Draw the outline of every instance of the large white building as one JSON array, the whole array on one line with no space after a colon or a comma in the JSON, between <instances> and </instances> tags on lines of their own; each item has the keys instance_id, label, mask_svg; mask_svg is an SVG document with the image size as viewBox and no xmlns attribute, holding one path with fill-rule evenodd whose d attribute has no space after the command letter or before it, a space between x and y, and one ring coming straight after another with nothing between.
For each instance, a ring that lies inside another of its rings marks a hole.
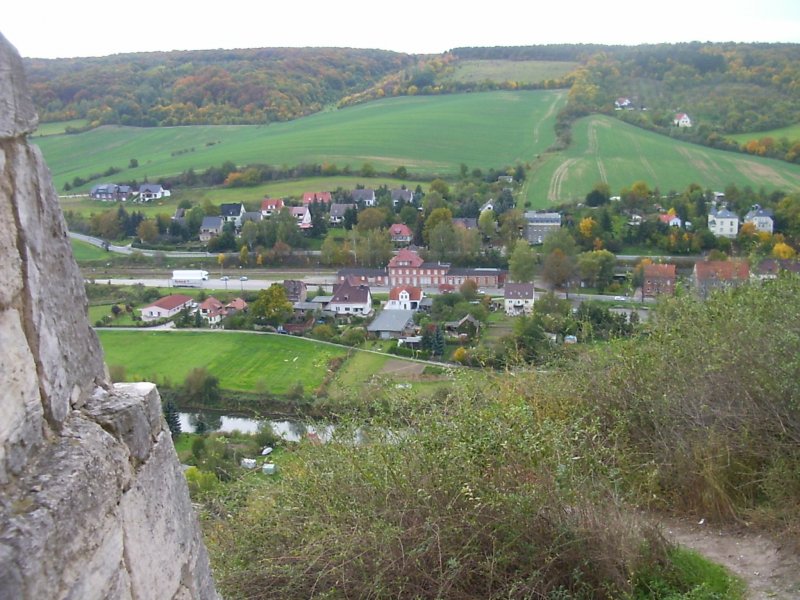
<instances>
[{"instance_id":1,"label":"large white building","mask_svg":"<svg viewBox=\"0 0 800 600\"><path fill-rule=\"evenodd\" d=\"M745 216L744 221L746 223L752 223L755 227L756 231L761 232L773 233L774 224L773 213L771 210L762 208L756 204L751 209Z\"/></svg>"},{"instance_id":2,"label":"large white building","mask_svg":"<svg viewBox=\"0 0 800 600\"><path fill-rule=\"evenodd\" d=\"M738 235L739 221L739 217L734 213L724 208L719 209L712 209L708 218L708 228L716 237L723 237L734 238Z\"/></svg>"}]
</instances>

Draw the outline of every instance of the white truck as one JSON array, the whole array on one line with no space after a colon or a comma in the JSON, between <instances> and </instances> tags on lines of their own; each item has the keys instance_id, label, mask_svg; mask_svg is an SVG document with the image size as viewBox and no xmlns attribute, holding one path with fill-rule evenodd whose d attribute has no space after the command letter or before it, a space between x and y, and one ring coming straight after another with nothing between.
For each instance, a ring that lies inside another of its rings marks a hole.
<instances>
[{"instance_id":1,"label":"white truck","mask_svg":"<svg viewBox=\"0 0 800 600\"><path fill-rule=\"evenodd\" d=\"M173 287L203 287L203 282L208 280L208 272L204 270L174 270L172 277L172 283Z\"/></svg>"}]
</instances>

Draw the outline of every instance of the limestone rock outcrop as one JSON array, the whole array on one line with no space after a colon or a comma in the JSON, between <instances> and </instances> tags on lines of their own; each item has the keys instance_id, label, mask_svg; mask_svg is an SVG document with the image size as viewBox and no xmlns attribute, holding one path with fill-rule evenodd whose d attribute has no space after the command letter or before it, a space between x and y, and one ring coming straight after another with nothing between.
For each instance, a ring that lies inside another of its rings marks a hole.
<instances>
[{"instance_id":1,"label":"limestone rock outcrop","mask_svg":"<svg viewBox=\"0 0 800 600\"><path fill-rule=\"evenodd\" d=\"M163 419L158 389L150 383L110 385L101 348L87 318L87 301L80 272L72 257L70 243L51 178L40 151L25 138L38 124L18 52L0 35L0 598L130 598L134 599L191 598L217 598L199 528L168 429Z\"/></svg>"}]
</instances>

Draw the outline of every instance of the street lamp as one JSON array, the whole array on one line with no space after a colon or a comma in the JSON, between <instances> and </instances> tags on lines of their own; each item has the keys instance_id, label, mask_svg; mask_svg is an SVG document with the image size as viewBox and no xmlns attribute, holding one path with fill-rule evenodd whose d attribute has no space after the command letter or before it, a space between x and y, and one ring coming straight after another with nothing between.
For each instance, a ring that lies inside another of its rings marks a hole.
<instances>
[{"instance_id":1,"label":"street lamp","mask_svg":"<svg viewBox=\"0 0 800 600\"><path fill-rule=\"evenodd\" d=\"M244 276L242 276L238 279L240 279L241 290L243 293L243 283L248 280L248 277Z\"/></svg>"},{"instance_id":2,"label":"street lamp","mask_svg":"<svg viewBox=\"0 0 800 600\"><path fill-rule=\"evenodd\" d=\"M225 282L225 286L226 292L228 289L228 283L229 277L227 276L222 276L220 279Z\"/></svg>"}]
</instances>

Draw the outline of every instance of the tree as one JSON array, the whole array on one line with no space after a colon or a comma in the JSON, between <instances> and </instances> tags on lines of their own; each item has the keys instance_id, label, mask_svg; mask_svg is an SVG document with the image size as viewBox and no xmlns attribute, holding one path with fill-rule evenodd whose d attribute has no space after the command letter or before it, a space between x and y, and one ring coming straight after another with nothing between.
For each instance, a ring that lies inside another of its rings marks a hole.
<instances>
[{"instance_id":1,"label":"tree","mask_svg":"<svg viewBox=\"0 0 800 600\"><path fill-rule=\"evenodd\" d=\"M249 262L249 251L247 245L242 245L240 249L239 256L239 261L241 266L247 266Z\"/></svg>"},{"instance_id":2,"label":"tree","mask_svg":"<svg viewBox=\"0 0 800 600\"><path fill-rule=\"evenodd\" d=\"M173 440L176 439L179 434L182 433L182 429L178 412L173 401L169 399L164 405L163 410L164 416L172 436Z\"/></svg>"},{"instance_id":3,"label":"tree","mask_svg":"<svg viewBox=\"0 0 800 600\"><path fill-rule=\"evenodd\" d=\"M260 291L256 300L250 307L250 312L254 317L262 319L269 324L274 326L284 322L291 314L293 309L292 305L288 300L286 294L286 290L281 284L273 284L270 287Z\"/></svg>"},{"instance_id":4,"label":"tree","mask_svg":"<svg viewBox=\"0 0 800 600\"><path fill-rule=\"evenodd\" d=\"M464 297L464 299L469 301L474 300L477 296L478 285L476 281L472 279L467 279L460 285L459 290L460 294Z\"/></svg>"},{"instance_id":5,"label":"tree","mask_svg":"<svg viewBox=\"0 0 800 600\"><path fill-rule=\"evenodd\" d=\"M578 249L574 239L568 230L563 227L545 236L542 248L542 252L545 256L550 254L556 249L560 249L566 256L575 256Z\"/></svg>"},{"instance_id":6,"label":"tree","mask_svg":"<svg viewBox=\"0 0 800 600\"><path fill-rule=\"evenodd\" d=\"M362 265L368 267L377 267L387 264L392 255L393 249L393 245L388 230L382 229L375 229L358 236L356 243L356 250L357 262Z\"/></svg>"},{"instance_id":7,"label":"tree","mask_svg":"<svg viewBox=\"0 0 800 600\"><path fill-rule=\"evenodd\" d=\"M566 254L559 248L557 248L545 257L542 270L542 277L554 287L562 287L569 283L573 277L575 272L575 264L574 257Z\"/></svg>"},{"instance_id":8,"label":"tree","mask_svg":"<svg viewBox=\"0 0 800 600\"><path fill-rule=\"evenodd\" d=\"M440 207L432 210L425 221L423 232L423 237L426 244L430 244L430 234L437 225L441 223L448 223L452 229L452 213L448 208Z\"/></svg>"},{"instance_id":9,"label":"tree","mask_svg":"<svg viewBox=\"0 0 800 600\"><path fill-rule=\"evenodd\" d=\"M495 217L494 211L490 210L484 210L480 215L478 219L478 228L484 238L490 241L494 240L497 232L497 223Z\"/></svg>"},{"instance_id":10,"label":"tree","mask_svg":"<svg viewBox=\"0 0 800 600\"><path fill-rule=\"evenodd\" d=\"M500 223L499 236L508 253L511 252L516 242L521 237L526 225L526 221L522 212L517 209L511 209L504 212L500 217Z\"/></svg>"},{"instance_id":11,"label":"tree","mask_svg":"<svg viewBox=\"0 0 800 600\"><path fill-rule=\"evenodd\" d=\"M357 218L358 222L357 229L361 233L383 227L386 222L386 216L384 212L378 208L374 207L370 207L365 209L359 213Z\"/></svg>"},{"instance_id":12,"label":"tree","mask_svg":"<svg viewBox=\"0 0 800 600\"><path fill-rule=\"evenodd\" d=\"M582 280L586 281L590 287L596 287L602 290L609 286L613 280L614 268L616 264L616 257L610 252L606 250L599 250L582 253L578 256L577 263L577 268Z\"/></svg>"},{"instance_id":13,"label":"tree","mask_svg":"<svg viewBox=\"0 0 800 600\"><path fill-rule=\"evenodd\" d=\"M772 251L772 255L779 259L793 259L796 255L796 251L790 246L784 242L779 242L774 245Z\"/></svg>"},{"instance_id":14,"label":"tree","mask_svg":"<svg viewBox=\"0 0 800 600\"><path fill-rule=\"evenodd\" d=\"M456 234L451 221L439 221L429 233L429 249L433 259L439 261L445 261L457 250L456 245Z\"/></svg>"},{"instance_id":15,"label":"tree","mask_svg":"<svg viewBox=\"0 0 800 600\"><path fill-rule=\"evenodd\" d=\"M437 326L433 332L433 336L431 342L431 346L432 354L439 357L443 356L445 349L445 340L444 335L440 327Z\"/></svg>"},{"instance_id":16,"label":"tree","mask_svg":"<svg viewBox=\"0 0 800 600\"><path fill-rule=\"evenodd\" d=\"M537 258L535 253L527 241L523 239L519 239L515 244L509 260L509 274L511 279L516 282L533 282Z\"/></svg>"},{"instance_id":17,"label":"tree","mask_svg":"<svg viewBox=\"0 0 800 600\"><path fill-rule=\"evenodd\" d=\"M254 221L247 221L242 227L241 234L241 238L247 245L248 249L252 251L259 234L259 227Z\"/></svg>"}]
</instances>

